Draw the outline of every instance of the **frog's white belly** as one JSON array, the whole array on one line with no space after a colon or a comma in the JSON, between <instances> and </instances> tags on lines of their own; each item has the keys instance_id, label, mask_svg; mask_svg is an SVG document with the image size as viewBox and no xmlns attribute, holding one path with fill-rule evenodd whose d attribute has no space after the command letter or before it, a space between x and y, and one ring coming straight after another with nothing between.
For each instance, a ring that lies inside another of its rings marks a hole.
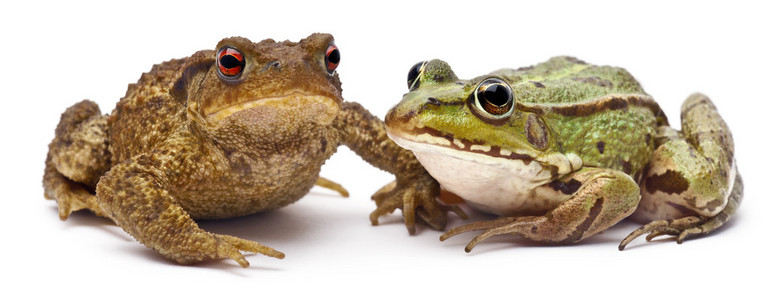
<instances>
[{"instance_id":1,"label":"frog's white belly","mask_svg":"<svg viewBox=\"0 0 768 300\"><path fill-rule=\"evenodd\" d=\"M543 189L535 189L553 180L551 171L535 161L525 161L517 159L509 159L490 156L404 140L399 138L394 138L397 143L407 149L411 150L428 172L440 183L441 187L463 198L471 206L480 210L499 215L516 215L521 213L546 211L554 207L562 201L561 197L551 197L551 195L543 195Z\"/></svg>"}]
</instances>

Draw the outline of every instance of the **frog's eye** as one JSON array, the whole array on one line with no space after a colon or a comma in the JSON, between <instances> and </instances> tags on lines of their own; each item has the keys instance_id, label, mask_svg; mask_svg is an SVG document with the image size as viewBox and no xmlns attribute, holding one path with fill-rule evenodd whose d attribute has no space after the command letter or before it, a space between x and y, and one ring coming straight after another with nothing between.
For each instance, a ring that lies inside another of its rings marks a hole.
<instances>
[{"instance_id":1,"label":"frog's eye","mask_svg":"<svg viewBox=\"0 0 768 300\"><path fill-rule=\"evenodd\" d=\"M242 53L238 50L232 47L222 47L217 54L217 64L220 75L226 78L233 78L239 76L245 68L246 62L244 57Z\"/></svg>"},{"instance_id":2,"label":"frog's eye","mask_svg":"<svg viewBox=\"0 0 768 300\"><path fill-rule=\"evenodd\" d=\"M485 115L492 118L497 119L506 117L510 115L514 106L514 96L511 87L505 82L499 79L493 78L485 80L476 87L474 94L475 99L474 103L477 108Z\"/></svg>"},{"instance_id":3,"label":"frog's eye","mask_svg":"<svg viewBox=\"0 0 768 300\"><path fill-rule=\"evenodd\" d=\"M325 57L325 66L328 73L332 75L334 73L340 62L340 53L338 47L331 43L326 50Z\"/></svg>"},{"instance_id":4,"label":"frog's eye","mask_svg":"<svg viewBox=\"0 0 768 300\"><path fill-rule=\"evenodd\" d=\"M412 66L408 73L407 84L410 92L418 88L426 66L428 61L422 61Z\"/></svg>"}]
</instances>

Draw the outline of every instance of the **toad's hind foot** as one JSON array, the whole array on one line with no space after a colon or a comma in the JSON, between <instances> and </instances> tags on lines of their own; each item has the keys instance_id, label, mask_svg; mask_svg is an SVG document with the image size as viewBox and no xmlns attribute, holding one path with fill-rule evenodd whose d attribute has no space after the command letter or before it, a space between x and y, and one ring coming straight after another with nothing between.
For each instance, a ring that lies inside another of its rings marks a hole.
<instances>
[{"instance_id":1,"label":"toad's hind foot","mask_svg":"<svg viewBox=\"0 0 768 300\"><path fill-rule=\"evenodd\" d=\"M341 196L346 198L349 197L349 193L344 187L337 183L322 177L318 177L317 181L316 181L315 185L328 189L338 192Z\"/></svg>"},{"instance_id":2,"label":"toad's hind foot","mask_svg":"<svg viewBox=\"0 0 768 300\"><path fill-rule=\"evenodd\" d=\"M184 251L179 251L174 254L166 254L171 258L181 264L192 264L209 259L225 259L227 258L235 260L241 267L245 268L249 267L249 263L245 258L241 251L262 254L266 256L282 259L286 256L281 252L253 241L243 239L232 236L215 234L201 233L207 237L203 239L204 243L197 243L193 248L197 247L199 249L194 249L193 253L184 253Z\"/></svg>"}]
</instances>

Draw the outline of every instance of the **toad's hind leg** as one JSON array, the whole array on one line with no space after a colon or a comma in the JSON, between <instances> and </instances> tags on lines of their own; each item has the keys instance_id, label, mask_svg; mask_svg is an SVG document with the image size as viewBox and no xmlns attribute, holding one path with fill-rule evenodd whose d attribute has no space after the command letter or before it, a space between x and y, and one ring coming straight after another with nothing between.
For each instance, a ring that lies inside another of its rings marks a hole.
<instances>
[{"instance_id":1,"label":"toad's hind leg","mask_svg":"<svg viewBox=\"0 0 768 300\"><path fill-rule=\"evenodd\" d=\"M678 244L687 238L709 233L725 224L735 212L741 201L743 185L734 160L734 144L730 131L712 103L705 95L694 94L685 101L681 110L682 128L681 133L665 126L659 129L658 147L654 153L641 183L642 199L632 219L647 224L633 232L621 242L618 249L623 249L626 245L638 236L648 233L648 240L660 235L669 235L676 236Z\"/></svg>"},{"instance_id":2,"label":"toad's hind leg","mask_svg":"<svg viewBox=\"0 0 768 300\"><path fill-rule=\"evenodd\" d=\"M73 105L64 112L56 129L55 136L49 146L43 180L43 185L46 198L56 200L58 204L59 216L62 220L66 220L70 213L82 209L88 209L98 215L105 215L98 205L94 194L96 185L99 179L107 170L109 166L109 156L107 138L107 123L106 116L101 115L98 105L91 101L86 100Z\"/></svg>"}]
</instances>

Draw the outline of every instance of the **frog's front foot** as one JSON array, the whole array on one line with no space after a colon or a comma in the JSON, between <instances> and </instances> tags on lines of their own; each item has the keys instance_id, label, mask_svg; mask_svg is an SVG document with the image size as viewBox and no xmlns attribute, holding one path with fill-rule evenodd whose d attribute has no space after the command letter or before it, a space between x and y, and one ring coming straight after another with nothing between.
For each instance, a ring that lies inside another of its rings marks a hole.
<instances>
[{"instance_id":1,"label":"frog's front foot","mask_svg":"<svg viewBox=\"0 0 768 300\"><path fill-rule=\"evenodd\" d=\"M537 223L546 219L542 217L530 217L501 217L495 220L475 222L454 228L440 236L440 241L444 241L456 235L472 231L482 230L482 233L474 237L472 241L468 243L465 248L465 252L469 252L480 242L495 235L521 233L523 231L527 231L531 232L535 231L538 227Z\"/></svg>"},{"instance_id":2,"label":"frog's front foot","mask_svg":"<svg viewBox=\"0 0 768 300\"><path fill-rule=\"evenodd\" d=\"M436 199L440 192L439 184L429 175L426 172L414 178L401 178L383 187L372 196L377 205L377 209L369 215L372 225L378 225L378 219L382 216L392 213L396 209L401 209L403 213L404 222L410 234L415 234L415 222L422 223L436 230L444 230L447 222L447 212L452 211L461 217L466 219L466 214L457 206L440 204Z\"/></svg>"}]
</instances>

